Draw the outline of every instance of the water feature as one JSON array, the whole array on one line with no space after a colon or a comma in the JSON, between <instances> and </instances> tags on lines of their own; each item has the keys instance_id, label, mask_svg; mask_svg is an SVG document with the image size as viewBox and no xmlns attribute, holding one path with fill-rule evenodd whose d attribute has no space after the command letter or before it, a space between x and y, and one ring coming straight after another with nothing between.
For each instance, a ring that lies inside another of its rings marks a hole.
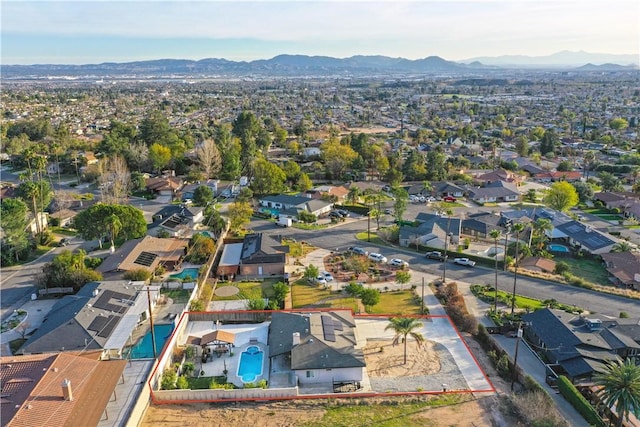
<instances>
[{"instance_id":1,"label":"water feature","mask_svg":"<svg viewBox=\"0 0 640 427\"><path fill-rule=\"evenodd\" d=\"M264 355L264 352L256 346L249 346L246 350L241 353L237 374L241 379L243 383L250 383L256 381L257 378L262 375Z\"/></svg>"}]
</instances>

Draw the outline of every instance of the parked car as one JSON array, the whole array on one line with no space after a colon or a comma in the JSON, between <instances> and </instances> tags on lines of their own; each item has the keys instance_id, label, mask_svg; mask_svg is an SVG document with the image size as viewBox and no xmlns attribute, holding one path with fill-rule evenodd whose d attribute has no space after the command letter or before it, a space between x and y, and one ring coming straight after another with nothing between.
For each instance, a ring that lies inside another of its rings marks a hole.
<instances>
[{"instance_id":1,"label":"parked car","mask_svg":"<svg viewBox=\"0 0 640 427\"><path fill-rule=\"evenodd\" d=\"M407 267L409 266L408 262L398 258L394 258L390 260L388 264L391 266L398 267Z\"/></svg>"},{"instance_id":2,"label":"parked car","mask_svg":"<svg viewBox=\"0 0 640 427\"><path fill-rule=\"evenodd\" d=\"M341 219L344 217L337 211L331 211L328 216L331 218Z\"/></svg>"},{"instance_id":3,"label":"parked car","mask_svg":"<svg viewBox=\"0 0 640 427\"><path fill-rule=\"evenodd\" d=\"M365 255L365 256L369 254L366 250L360 247L349 247L348 249L349 251L358 255Z\"/></svg>"},{"instance_id":4,"label":"parked car","mask_svg":"<svg viewBox=\"0 0 640 427\"><path fill-rule=\"evenodd\" d=\"M377 253L370 253L368 257L371 260L378 263L385 263L387 262L387 258L382 255L383 254Z\"/></svg>"},{"instance_id":5,"label":"parked car","mask_svg":"<svg viewBox=\"0 0 640 427\"><path fill-rule=\"evenodd\" d=\"M446 202L456 202L457 199L455 197L451 196L447 196L442 199Z\"/></svg>"},{"instance_id":6,"label":"parked car","mask_svg":"<svg viewBox=\"0 0 640 427\"><path fill-rule=\"evenodd\" d=\"M70 240L69 238L63 238L59 241L58 245L61 246L67 246L69 244Z\"/></svg>"},{"instance_id":7,"label":"parked car","mask_svg":"<svg viewBox=\"0 0 640 427\"><path fill-rule=\"evenodd\" d=\"M471 260L467 258L455 258L454 261L454 263L459 265L472 267L475 266L476 262Z\"/></svg>"},{"instance_id":8,"label":"parked car","mask_svg":"<svg viewBox=\"0 0 640 427\"><path fill-rule=\"evenodd\" d=\"M349 217L350 216L350 212L346 210L342 209L337 209L337 212L345 218Z\"/></svg>"},{"instance_id":9,"label":"parked car","mask_svg":"<svg viewBox=\"0 0 640 427\"><path fill-rule=\"evenodd\" d=\"M430 251L425 253L425 257L429 259L432 259L442 261L444 260L444 258L443 254L439 251Z\"/></svg>"},{"instance_id":10,"label":"parked car","mask_svg":"<svg viewBox=\"0 0 640 427\"><path fill-rule=\"evenodd\" d=\"M323 275L320 275L313 279L313 283L320 285L325 285L328 283Z\"/></svg>"},{"instance_id":11,"label":"parked car","mask_svg":"<svg viewBox=\"0 0 640 427\"><path fill-rule=\"evenodd\" d=\"M385 214L389 214L389 215L393 214L393 209L389 208L386 208L384 211Z\"/></svg>"},{"instance_id":12,"label":"parked car","mask_svg":"<svg viewBox=\"0 0 640 427\"><path fill-rule=\"evenodd\" d=\"M326 282L332 282L334 279L331 273L327 272L328 271L325 271L321 272L321 274L324 278Z\"/></svg>"}]
</instances>

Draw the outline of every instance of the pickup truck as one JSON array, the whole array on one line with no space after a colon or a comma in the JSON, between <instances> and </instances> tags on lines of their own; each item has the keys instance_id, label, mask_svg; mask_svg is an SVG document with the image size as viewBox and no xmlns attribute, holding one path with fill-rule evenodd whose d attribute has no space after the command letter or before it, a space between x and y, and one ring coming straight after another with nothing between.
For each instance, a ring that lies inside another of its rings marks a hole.
<instances>
[{"instance_id":1,"label":"pickup truck","mask_svg":"<svg viewBox=\"0 0 640 427\"><path fill-rule=\"evenodd\" d=\"M442 253L438 251L430 251L425 253L425 257L429 259L432 259L442 261L444 260L444 257Z\"/></svg>"},{"instance_id":2,"label":"pickup truck","mask_svg":"<svg viewBox=\"0 0 640 427\"><path fill-rule=\"evenodd\" d=\"M476 262L471 260L467 258L455 258L454 261L455 264L472 267L475 266Z\"/></svg>"}]
</instances>

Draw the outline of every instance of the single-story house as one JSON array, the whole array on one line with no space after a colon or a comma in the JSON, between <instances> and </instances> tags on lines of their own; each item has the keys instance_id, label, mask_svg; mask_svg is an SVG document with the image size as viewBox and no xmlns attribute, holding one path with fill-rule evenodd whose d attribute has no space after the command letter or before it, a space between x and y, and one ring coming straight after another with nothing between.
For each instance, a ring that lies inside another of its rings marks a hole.
<instances>
[{"instance_id":1,"label":"single-story house","mask_svg":"<svg viewBox=\"0 0 640 427\"><path fill-rule=\"evenodd\" d=\"M130 240L126 242L112 254L105 259L96 269L98 271L104 274L130 271L140 269L153 273L159 266L163 266L168 272L179 268L181 262L188 244L188 239L164 238L159 238L151 236L146 236L143 238Z\"/></svg>"},{"instance_id":2,"label":"single-story house","mask_svg":"<svg viewBox=\"0 0 640 427\"><path fill-rule=\"evenodd\" d=\"M169 232L171 236L175 237L182 236L188 236L197 224L201 223L203 219L204 208L191 206L177 205L169 205L164 207L152 216L153 223L148 226L149 234L155 235L162 230Z\"/></svg>"},{"instance_id":3,"label":"single-story house","mask_svg":"<svg viewBox=\"0 0 640 427\"><path fill-rule=\"evenodd\" d=\"M2 404L0 408L0 417L5 427L48 425L69 426L96 426L103 420L108 403L113 399L113 393L122 376L127 364L127 360L100 360L100 352L90 351L7 356L0 358L0 370L2 374Z\"/></svg>"},{"instance_id":4,"label":"single-story house","mask_svg":"<svg viewBox=\"0 0 640 427\"><path fill-rule=\"evenodd\" d=\"M610 252L616 242L605 235L587 225L577 221L574 220L555 226L554 230L564 235L562 239L566 241L571 245L588 252L592 254L602 254Z\"/></svg>"},{"instance_id":5,"label":"single-story house","mask_svg":"<svg viewBox=\"0 0 640 427\"><path fill-rule=\"evenodd\" d=\"M222 279L228 279L233 280L238 273L240 267L243 243L229 243L224 245L222 253L216 272L218 277Z\"/></svg>"},{"instance_id":6,"label":"single-story house","mask_svg":"<svg viewBox=\"0 0 640 427\"><path fill-rule=\"evenodd\" d=\"M299 384L329 384L337 382L350 382L357 383L363 380L363 372L366 365L362 348L357 348L356 325L351 310L335 310L326 312L273 312L268 335L270 365L293 370Z\"/></svg>"},{"instance_id":7,"label":"single-story house","mask_svg":"<svg viewBox=\"0 0 640 427\"><path fill-rule=\"evenodd\" d=\"M515 184L503 181L493 181L485 186L478 188L473 188L468 191L469 198L475 202L480 204L494 202L514 202L519 200L520 194Z\"/></svg>"},{"instance_id":8,"label":"single-story house","mask_svg":"<svg viewBox=\"0 0 640 427\"><path fill-rule=\"evenodd\" d=\"M447 240L447 233L449 233L448 247L452 249L451 245L459 243L461 228L461 219L452 217L444 217L432 214L424 213L419 213L416 218L417 226L401 226L400 231L399 242L401 246L408 247L412 245L417 245L426 246L434 248L444 248Z\"/></svg>"},{"instance_id":9,"label":"single-story house","mask_svg":"<svg viewBox=\"0 0 640 427\"><path fill-rule=\"evenodd\" d=\"M640 290L640 254L629 252L621 252L617 253L606 253L600 254L607 270L612 275L612 280L615 284L624 286L633 289Z\"/></svg>"},{"instance_id":10,"label":"single-story house","mask_svg":"<svg viewBox=\"0 0 640 427\"><path fill-rule=\"evenodd\" d=\"M274 209L281 211L289 211L293 214L294 212L305 211L317 216L327 213L332 210L333 203L309 197L286 195L279 194L281 195L268 196L262 197L259 201L259 205L263 207Z\"/></svg>"},{"instance_id":11,"label":"single-story house","mask_svg":"<svg viewBox=\"0 0 640 427\"><path fill-rule=\"evenodd\" d=\"M501 218L499 215L488 212L479 212L481 213L472 214L462 220L461 227L461 234L462 234L476 238L489 238L489 233L495 229L499 230L504 234L504 229L499 224Z\"/></svg>"},{"instance_id":12,"label":"single-story house","mask_svg":"<svg viewBox=\"0 0 640 427\"><path fill-rule=\"evenodd\" d=\"M215 196L218 192L218 188L219 180L208 180L205 182L199 183L188 184L182 187L181 192L181 200L185 201L188 200L192 200L194 197L194 193L196 189L202 186L205 186L211 189Z\"/></svg>"},{"instance_id":13,"label":"single-story house","mask_svg":"<svg viewBox=\"0 0 640 427\"><path fill-rule=\"evenodd\" d=\"M580 181L582 177L582 173L578 171L552 172L545 172L534 174L534 180L541 182L551 182L562 181L573 182Z\"/></svg>"},{"instance_id":14,"label":"single-story house","mask_svg":"<svg viewBox=\"0 0 640 427\"><path fill-rule=\"evenodd\" d=\"M102 352L102 358L120 358L124 347L129 344L131 334L139 323L148 318L148 293L153 308L161 291L158 286L145 286L145 282L117 281L104 281L102 282L91 282L83 286L77 294L64 296L54 305L42 324L28 339L20 350L26 354L64 351L95 350Z\"/></svg>"},{"instance_id":15,"label":"single-story house","mask_svg":"<svg viewBox=\"0 0 640 427\"><path fill-rule=\"evenodd\" d=\"M449 182L432 182L433 192L432 190L433 195L441 197L445 197L449 196L459 198L464 196L465 190L461 187L453 183Z\"/></svg>"},{"instance_id":16,"label":"single-story house","mask_svg":"<svg viewBox=\"0 0 640 427\"><path fill-rule=\"evenodd\" d=\"M287 253L289 252L289 247L282 245L272 236L268 236L261 233L245 235L241 250L239 270L239 274L245 277L260 278L274 276L284 276Z\"/></svg>"},{"instance_id":17,"label":"single-story house","mask_svg":"<svg viewBox=\"0 0 640 427\"><path fill-rule=\"evenodd\" d=\"M590 381L594 373L604 367L605 363L638 356L640 350L640 336L638 332L640 328L637 324L639 319L635 319L636 326L624 319L616 319L612 320L595 316L585 317L560 310L546 308L523 315L522 319L527 325L524 331L525 338L544 354L550 365L555 371L565 375L574 382ZM621 322L628 327L620 327Z\"/></svg>"},{"instance_id":18,"label":"single-story house","mask_svg":"<svg viewBox=\"0 0 640 427\"><path fill-rule=\"evenodd\" d=\"M67 227L71 225L73 219L78 213L69 209L63 209L56 212L49 214L49 218L52 220L52 224L57 222L60 227Z\"/></svg>"},{"instance_id":19,"label":"single-story house","mask_svg":"<svg viewBox=\"0 0 640 427\"><path fill-rule=\"evenodd\" d=\"M324 186L319 186L305 192L305 195L309 196L314 199L320 199L328 197L333 198L338 202L344 201L346 197L349 192L349 190L343 186L338 186L322 185Z\"/></svg>"},{"instance_id":20,"label":"single-story house","mask_svg":"<svg viewBox=\"0 0 640 427\"><path fill-rule=\"evenodd\" d=\"M162 196L168 196L172 197L183 187L183 182L181 178L172 176L166 177L156 177L147 179L146 184L147 190L155 194Z\"/></svg>"},{"instance_id":21,"label":"single-story house","mask_svg":"<svg viewBox=\"0 0 640 427\"><path fill-rule=\"evenodd\" d=\"M497 169L490 172L482 174L476 175L473 179L483 185L489 184L500 181L517 184L522 181L522 177L516 173L502 169Z\"/></svg>"}]
</instances>

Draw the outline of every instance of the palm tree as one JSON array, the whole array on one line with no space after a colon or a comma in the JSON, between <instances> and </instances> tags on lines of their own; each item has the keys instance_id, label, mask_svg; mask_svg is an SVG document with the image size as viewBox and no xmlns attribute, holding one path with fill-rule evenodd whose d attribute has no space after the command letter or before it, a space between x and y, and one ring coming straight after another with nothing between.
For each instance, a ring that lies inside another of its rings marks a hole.
<instances>
[{"instance_id":1,"label":"palm tree","mask_svg":"<svg viewBox=\"0 0 640 427\"><path fill-rule=\"evenodd\" d=\"M495 285L494 308L494 312L497 313L498 289L498 260L497 256L498 256L497 250L498 246L498 240L501 236L501 231L494 229L489 232L490 237L494 239L494 244L495 278ZM504 257L506 258L506 253Z\"/></svg>"},{"instance_id":2,"label":"palm tree","mask_svg":"<svg viewBox=\"0 0 640 427\"><path fill-rule=\"evenodd\" d=\"M517 223L512 226L512 229L515 233L516 238L515 247L514 270L514 279L512 296L511 307L511 316L513 316L515 307L515 301L517 281L517 275L519 252L520 243L519 238L520 234L525 228L524 224Z\"/></svg>"},{"instance_id":3,"label":"palm tree","mask_svg":"<svg viewBox=\"0 0 640 427\"><path fill-rule=\"evenodd\" d=\"M552 222L548 219L544 218L537 218L531 225L531 229L529 245L531 247L532 240L535 235L537 242L537 250L539 251L543 248L546 236L546 231L553 231L553 226Z\"/></svg>"},{"instance_id":4,"label":"palm tree","mask_svg":"<svg viewBox=\"0 0 640 427\"><path fill-rule=\"evenodd\" d=\"M598 385L602 386L598 393L607 407L615 407L618 417L618 426L622 426L623 419L629 420L630 413L640 413L640 367L631 358L627 358L624 362L611 362L607 363L605 368L594 375L594 382Z\"/></svg>"},{"instance_id":5,"label":"palm tree","mask_svg":"<svg viewBox=\"0 0 640 427\"><path fill-rule=\"evenodd\" d=\"M621 241L617 243L612 247L612 252L618 252L616 253L625 252L631 252L633 248L633 247L629 242L625 241Z\"/></svg>"},{"instance_id":6,"label":"palm tree","mask_svg":"<svg viewBox=\"0 0 640 427\"><path fill-rule=\"evenodd\" d=\"M424 342L424 338L422 334L413 330L424 327L422 323L418 318L396 317L389 319L390 323L385 327L385 331L391 329L395 332L395 335L392 342L394 346L400 342L401 339L404 344L404 364L407 364L407 336L411 336L420 346Z\"/></svg>"},{"instance_id":7,"label":"palm tree","mask_svg":"<svg viewBox=\"0 0 640 427\"><path fill-rule=\"evenodd\" d=\"M108 216L105 221L108 228L111 242L111 249L115 248L115 240L117 236L122 228L122 224L118 216L113 214Z\"/></svg>"},{"instance_id":8,"label":"palm tree","mask_svg":"<svg viewBox=\"0 0 640 427\"><path fill-rule=\"evenodd\" d=\"M348 193L346 197L346 200L351 204L356 204L358 201L362 193L360 189L356 186L351 186Z\"/></svg>"}]
</instances>

